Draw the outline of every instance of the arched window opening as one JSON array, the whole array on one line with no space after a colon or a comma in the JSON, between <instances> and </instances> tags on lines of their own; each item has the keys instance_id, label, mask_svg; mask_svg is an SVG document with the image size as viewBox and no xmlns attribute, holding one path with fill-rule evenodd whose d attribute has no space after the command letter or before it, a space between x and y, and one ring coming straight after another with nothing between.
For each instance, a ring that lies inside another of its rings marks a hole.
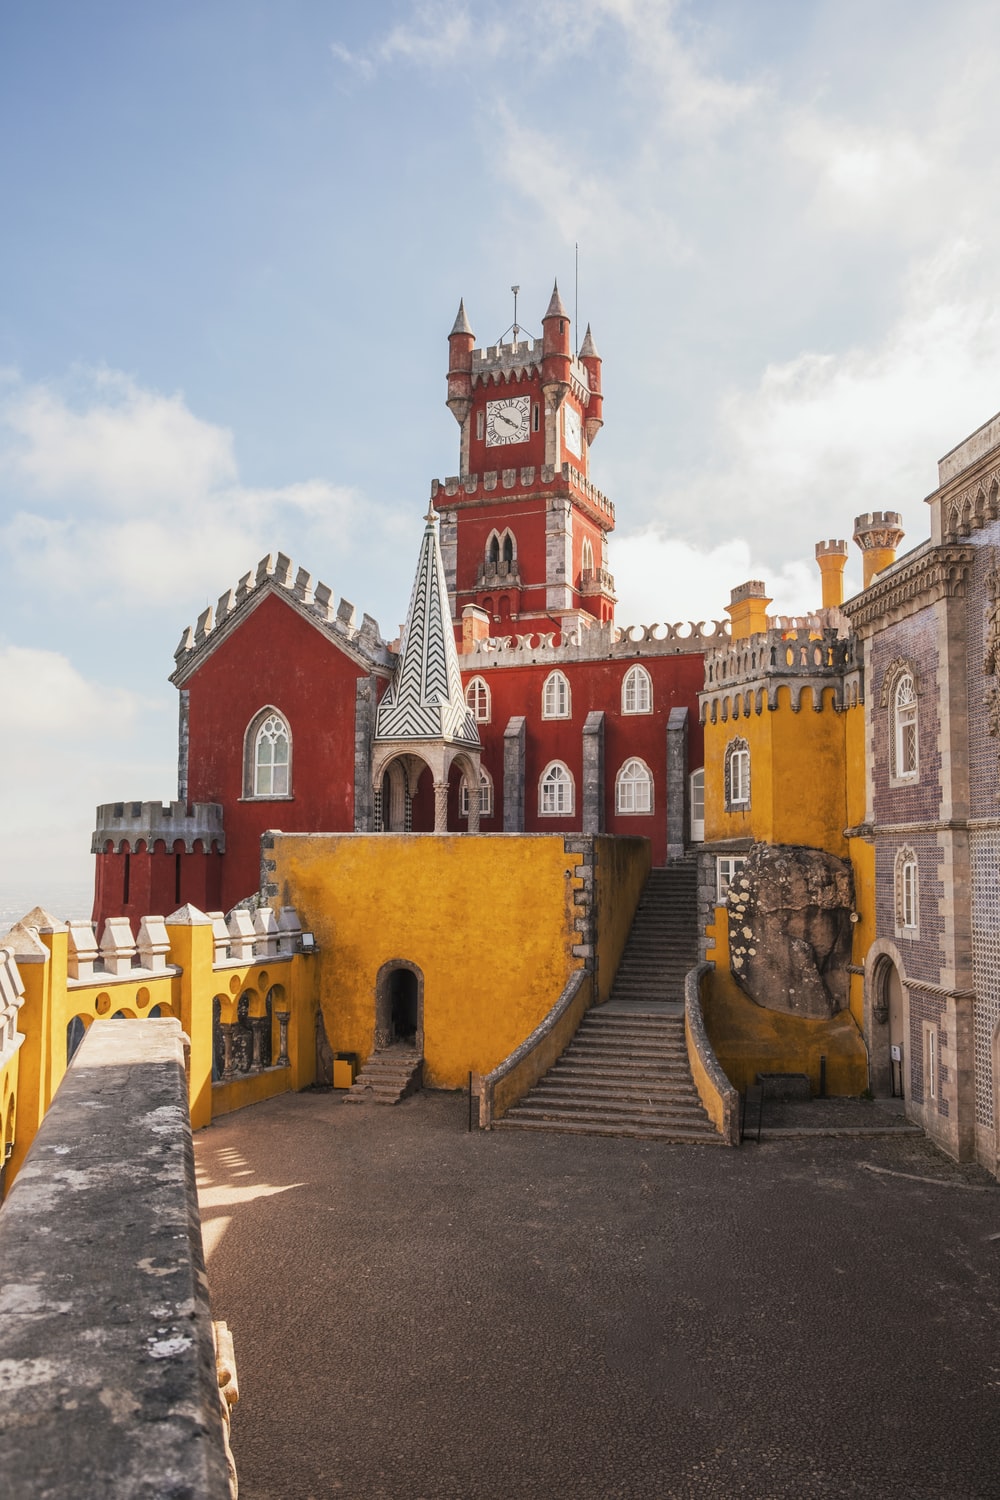
<instances>
[{"instance_id":1,"label":"arched window opening","mask_svg":"<svg viewBox=\"0 0 1000 1500\"><path fill-rule=\"evenodd\" d=\"M470 680L466 689L466 703L477 723L486 723L490 721L491 709L491 696L489 686L482 677L477 676Z\"/></svg>"},{"instance_id":2,"label":"arched window opening","mask_svg":"<svg viewBox=\"0 0 1000 1500\"><path fill-rule=\"evenodd\" d=\"M543 687L542 714L543 719L564 719L571 717L571 699L569 682L561 671L555 669L547 678Z\"/></svg>"},{"instance_id":3,"label":"arched window opening","mask_svg":"<svg viewBox=\"0 0 1000 1500\"><path fill-rule=\"evenodd\" d=\"M504 533L502 549L502 562L509 567L513 566L515 554L513 537L509 530Z\"/></svg>"},{"instance_id":4,"label":"arched window opening","mask_svg":"<svg viewBox=\"0 0 1000 1500\"><path fill-rule=\"evenodd\" d=\"M494 791L492 779L486 769L480 766L480 818L492 817L494 810ZM460 789L459 800L459 805L460 816L465 818L469 817L469 789L467 780L463 777Z\"/></svg>"},{"instance_id":5,"label":"arched window opening","mask_svg":"<svg viewBox=\"0 0 1000 1500\"><path fill-rule=\"evenodd\" d=\"M287 721L272 705L260 711L249 724L245 738L244 763L244 796L264 798L287 797L291 795L291 735Z\"/></svg>"},{"instance_id":6,"label":"arched window opening","mask_svg":"<svg viewBox=\"0 0 1000 1500\"><path fill-rule=\"evenodd\" d=\"M918 718L916 689L913 675L907 671L899 678L893 694L895 775L898 779L916 780L918 773Z\"/></svg>"},{"instance_id":7,"label":"arched window opening","mask_svg":"<svg viewBox=\"0 0 1000 1500\"><path fill-rule=\"evenodd\" d=\"M644 714L652 712L652 687L650 675L646 669L639 665L633 665L625 675L622 687L622 714Z\"/></svg>"},{"instance_id":8,"label":"arched window opening","mask_svg":"<svg viewBox=\"0 0 1000 1500\"><path fill-rule=\"evenodd\" d=\"M692 843L704 842L705 833L704 802L704 768L699 768L690 775L690 839Z\"/></svg>"},{"instance_id":9,"label":"arched window opening","mask_svg":"<svg viewBox=\"0 0 1000 1500\"><path fill-rule=\"evenodd\" d=\"M750 752L746 741L741 738L729 742L726 752L725 779L726 810L747 810L750 804Z\"/></svg>"},{"instance_id":10,"label":"arched window opening","mask_svg":"<svg viewBox=\"0 0 1000 1500\"><path fill-rule=\"evenodd\" d=\"M653 810L653 777L647 765L636 757L627 761L620 770L616 782L616 811L621 814L650 814Z\"/></svg>"},{"instance_id":11,"label":"arched window opening","mask_svg":"<svg viewBox=\"0 0 1000 1500\"><path fill-rule=\"evenodd\" d=\"M899 850L896 858L895 901L896 907L897 929L900 936L913 937L919 933L919 875L917 858L913 848L905 847Z\"/></svg>"},{"instance_id":12,"label":"arched window opening","mask_svg":"<svg viewBox=\"0 0 1000 1500\"><path fill-rule=\"evenodd\" d=\"M582 545L581 560L581 567L584 572L593 572L594 568L594 562L593 549L589 538L584 538Z\"/></svg>"},{"instance_id":13,"label":"arched window opening","mask_svg":"<svg viewBox=\"0 0 1000 1500\"><path fill-rule=\"evenodd\" d=\"M574 810L574 783L571 773L562 762L553 762L544 771L540 781L539 812L541 816L563 816L572 814Z\"/></svg>"},{"instance_id":14,"label":"arched window opening","mask_svg":"<svg viewBox=\"0 0 1000 1500\"><path fill-rule=\"evenodd\" d=\"M498 568L500 557L500 542L497 533L493 532L490 537L487 546L487 563L489 567L495 570Z\"/></svg>"}]
</instances>

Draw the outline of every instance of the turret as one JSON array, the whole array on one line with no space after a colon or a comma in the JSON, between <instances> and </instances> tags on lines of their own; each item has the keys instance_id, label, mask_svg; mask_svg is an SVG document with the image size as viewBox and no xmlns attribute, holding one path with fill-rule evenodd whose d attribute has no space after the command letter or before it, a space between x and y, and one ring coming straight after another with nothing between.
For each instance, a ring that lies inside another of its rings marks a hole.
<instances>
[{"instance_id":1,"label":"turret","mask_svg":"<svg viewBox=\"0 0 1000 1500\"><path fill-rule=\"evenodd\" d=\"M571 355L570 320L561 299L556 282L546 313L542 319L543 335L542 387L548 408L552 413L557 412L570 385Z\"/></svg>"},{"instance_id":2,"label":"turret","mask_svg":"<svg viewBox=\"0 0 1000 1500\"><path fill-rule=\"evenodd\" d=\"M822 581L822 605L824 609L839 608L844 598L844 589L843 576L848 554L848 547L845 540L831 540L816 543L815 556L820 569Z\"/></svg>"},{"instance_id":3,"label":"turret","mask_svg":"<svg viewBox=\"0 0 1000 1500\"><path fill-rule=\"evenodd\" d=\"M462 299L449 339L448 397L446 403L460 425L465 422L472 404L472 353L475 341L475 337L466 313Z\"/></svg>"},{"instance_id":4,"label":"turret","mask_svg":"<svg viewBox=\"0 0 1000 1500\"><path fill-rule=\"evenodd\" d=\"M589 403L586 409L585 428L588 445L592 444L603 423L603 401L601 381L601 372L602 360L597 350L588 324L583 344L579 352L579 359L588 372L591 393Z\"/></svg>"},{"instance_id":5,"label":"turret","mask_svg":"<svg viewBox=\"0 0 1000 1500\"><path fill-rule=\"evenodd\" d=\"M764 582L753 580L734 588L731 593L731 604L725 607L731 621L731 639L742 640L754 635L765 633L768 628L767 608L772 601L766 594Z\"/></svg>"},{"instance_id":6,"label":"turret","mask_svg":"<svg viewBox=\"0 0 1000 1500\"><path fill-rule=\"evenodd\" d=\"M895 561L897 548L904 535L899 512L869 512L856 518L853 539L863 553L863 587L867 588L876 576Z\"/></svg>"}]
</instances>

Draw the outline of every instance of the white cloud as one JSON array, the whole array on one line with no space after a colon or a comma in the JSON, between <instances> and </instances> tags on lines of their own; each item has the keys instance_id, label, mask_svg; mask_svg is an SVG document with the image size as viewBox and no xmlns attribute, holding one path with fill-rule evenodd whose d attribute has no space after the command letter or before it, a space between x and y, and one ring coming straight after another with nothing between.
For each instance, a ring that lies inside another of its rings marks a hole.
<instances>
[{"instance_id":1,"label":"white cloud","mask_svg":"<svg viewBox=\"0 0 1000 1500\"><path fill-rule=\"evenodd\" d=\"M41 577L65 594L92 593L95 578L123 603L138 601L151 605L217 593L229 575L235 580L297 520L320 534L348 538L356 499L350 490L317 478L269 488L241 484L231 433L194 415L180 395L167 396L144 388L118 371L78 371L68 393L54 384L13 384L0 400L0 497L9 518L0 529L0 539L25 577Z\"/></svg>"}]
</instances>

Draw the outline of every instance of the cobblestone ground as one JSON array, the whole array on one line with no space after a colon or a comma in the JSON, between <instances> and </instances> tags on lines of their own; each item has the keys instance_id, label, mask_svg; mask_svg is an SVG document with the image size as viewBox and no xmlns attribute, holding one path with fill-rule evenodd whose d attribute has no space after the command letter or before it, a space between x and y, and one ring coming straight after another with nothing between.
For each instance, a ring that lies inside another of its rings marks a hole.
<instances>
[{"instance_id":1,"label":"cobblestone ground","mask_svg":"<svg viewBox=\"0 0 1000 1500\"><path fill-rule=\"evenodd\" d=\"M428 1093L394 1108L348 1107L333 1093L284 1097L223 1119L196 1138L214 1314L233 1327L241 1391L232 1434L244 1500L306 1500L330 1496L476 1500L602 1500L606 1497L996 1497L1000 1492L999 1189L979 1170L954 1167L921 1137L782 1139L732 1150L511 1132L467 1135L464 1100Z\"/></svg>"}]
</instances>

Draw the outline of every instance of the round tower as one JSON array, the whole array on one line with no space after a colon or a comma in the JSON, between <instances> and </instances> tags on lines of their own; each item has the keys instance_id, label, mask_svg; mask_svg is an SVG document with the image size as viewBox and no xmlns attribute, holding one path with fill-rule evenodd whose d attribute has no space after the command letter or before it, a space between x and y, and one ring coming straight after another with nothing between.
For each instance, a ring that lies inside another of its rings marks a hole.
<instances>
[{"instance_id":1,"label":"round tower","mask_svg":"<svg viewBox=\"0 0 1000 1500\"><path fill-rule=\"evenodd\" d=\"M863 587L867 588L878 574L895 562L897 548L904 535L900 513L888 511L866 513L856 518L853 539L863 553Z\"/></svg>"},{"instance_id":2,"label":"round tower","mask_svg":"<svg viewBox=\"0 0 1000 1500\"><path fill-rule=\"evenodd\" d=\"M460 304L454 324L449 337L448 395L446 403L461 426L468 416L472 401L472 353L475 341L475 337L467 316L463 299Z\"/></svg>"},{"instance_id":3,"label":"round tower","mask_svg":"<svg viewBox=\"0 0 1000 1500\"><path fill-rule=\"evenodd\" d=\"M542 320L543 335L542 387L548 407L553 412L557 411L570 385L571 359L571 344L570 321L555 282L548 308Z\"/></svg>"},{"instance_id":4,"label":"round tower","mask_svg":"<svg viewBox=\"0 0 1000 1500\"><path fill-rule=\"evenodd\" d=\"M585 428L588 445L592 444L603 423L603 401L601 379L602 360L597 350L588 324L584 340L579 352L579 360L587 370L590 384L590 400L586 409Z\"/></svg>"},{"instance_id":5,"label":"round tower","mask_svg":"<svg viewBox=\"0 0 1000 1500\"><path fill-rule=\"evenodd\" d=\"M767 608L772 601L766 594L766 587L762 581L752 580L731 590L731 604L725 607L731 621L731 639L742 640L754 635L766 633L768 626Z\"/></svg>"},{"instance_id":6,"label":"round tower","mask_svg":"<svg viewBox=\"0 0 1000 1500\"><path fill-rule=\"evenodd\" d=\"M838 608L842 605L844 597L844 585L843 578L848 552L848 546L845 540L830 540L816 543L815 555L821 573L822 585L822 605L823 609Z\"/></svg>"}]
</instances>

